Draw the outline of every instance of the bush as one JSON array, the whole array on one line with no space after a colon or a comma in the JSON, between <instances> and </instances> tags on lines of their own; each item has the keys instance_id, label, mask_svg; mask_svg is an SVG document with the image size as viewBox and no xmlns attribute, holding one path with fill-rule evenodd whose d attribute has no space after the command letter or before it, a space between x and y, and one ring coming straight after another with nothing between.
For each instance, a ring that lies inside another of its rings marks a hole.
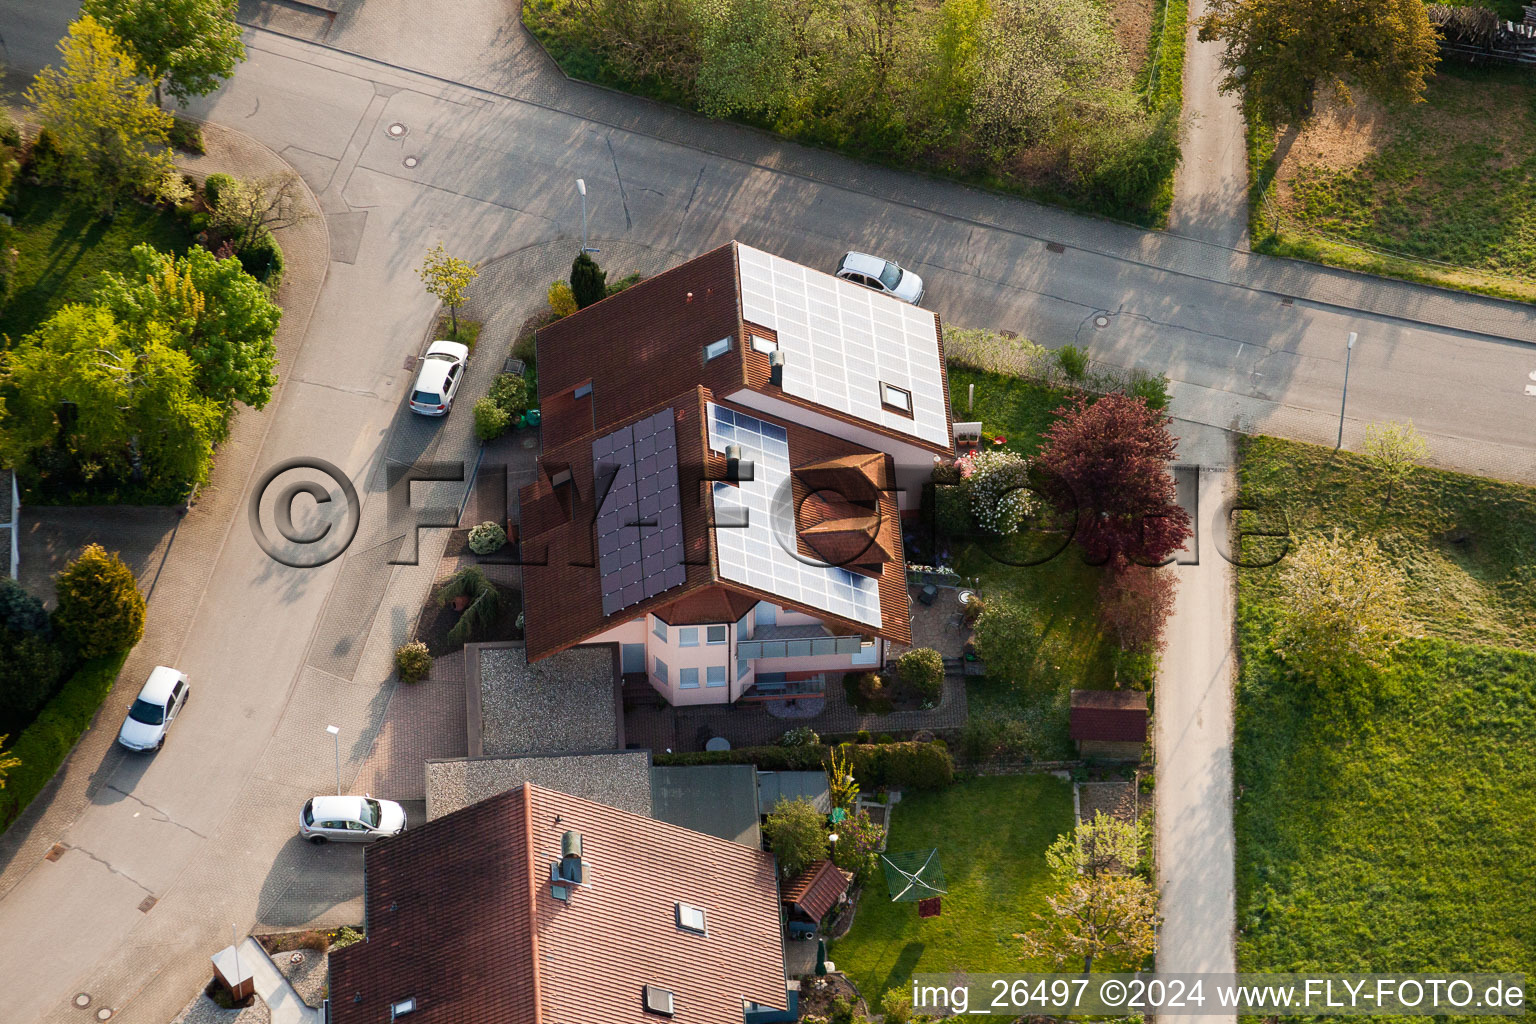
<instances>
[{"instance_id":1,"label":"bush","mask_svg":"<svg viewBox=\"0 0 1536 1024\"><path fill-rule=\"evenodd\" d=\"M0 628L27 633L49 632L51 627L48 614L42 602L23 588L20 584L10 578L0 577Z\"/></svg>"},{"instance_id":2,"label":"bush","mask_svg":"<svg viewBox=\"0 0 1536 1024\"><path fill-rule=\"evenodd\" d=\"M471 551L479 555L488 555L500 549L507 541L507 535L503 527L495 522L488 521L477 525L469 530L468 543Z\"/></svg>"},{"instance_id":3,"label":"bush","mask_svg":"<svg viewBox=\"0 0 1536 1024\"><path fill-rule=\"evenodd\" d=\"M526 379L513 373L501 373L493 380L488 397L507 414L510 420L515 420L523 415L528 407L528 388Z\"/></svg>"},{"instance_id":4,"label":"bush","mask_svg":"<svg viewBox=\"0 0 1536 1024\"><path fill-rule=\"evenodd\" d=\"M22 764L8 772L5 789L0 789L0 829L6 828L47 784L93 718L114 682L127 654L119 655L90 662L81 667L16 740L9 753L20 759Z\"/></svg>"},{"instance_id":5,"label":"bush","mask_svg":"<svg viewBox=\"0 0 1536 1024\"><path fill-rule=\"evenodd\" d=\"M578 309L592 305L606 297L606 274L591 257L587 252L581 252L573 262L570 278L570 287Z\"/></svg>"},{"instance_id":6,"label":"bush","mask_svg":"<svg viewBox=\"0 0 1536 1024\"><path fill-rule=\"evenodd\" d=\"M216 173L208 176L204 182L203 189L206 202L210 208L217 208L221 191L233 187L236 183L236 179L232 175L221 173Z\"/></svg>"},{"instance_id":7,"label":"bush","mask_svg":"<svg viewBox=\"0 0 1536 1024\"><path fill-rule=\"evenodd\" d=\"M968 495L969 516L979 528L994 535L1005 536L1017 533L1026 519L1038 510L1039 504L1036 494L1030 487L1030 463L1024 456L1012 451L994 449L971 454L960 461L963 478L961 493Z\"/></svg>"},{"instance_id":8,"label":"bush","mask_svg":"<svg viewBox=\"0 0 1536 1024\"><path fill-rule=\"evenodd\" d=\"M205 154L206 150L200 126L197 122L177 116L173 120L168 136L170 144L177 149L199 155Z\"/></svg>"},{"instance_id":9,"label":"bush","mask_svg":"<svg viewBox=\"0 0 1536 1024\"><path fill-rule=\"evenodd\" d=\"M790 879L812 864L827 857L828 851L827 831L824 816L810 800L802 798L793 801L781 799L767 816L762 829L772 851L777 858L783 876Z\"/></svg>"},{"instance_id":10,"label":"bush","mask_svg":"<svg viewBox=\"0 0 1536 1024\"><path fill-rule=\"evenodd\" d=\"M237 255L245 271L274 291L280 285L284 267L283 252L269 228L262 227L249 243L237 251Z\"/></svg>"},{"instance_id":11,"label":"bush","mask_svg":"<svg viewBox=\"0 0 1536 1024\"><path fill-rule=\"evenodd\" d=\"M42 184L55 184L59 180L63 156L60 150L57 137L51 129L45 127L40 130L27 155L26 166L31 177Z\"/></svg>"},{"instance_id":12,"label":"bush","mask_svg":"<svg viewBox=\"0 0 1536 1024\"><path fill-rule=\"evenodd\" d=\"M914 689L929 703L937 702L942 695L944 675L943 659L939 652L930 648L917 648L907 652L898 659L896 669L903 684Z\"/></svg>"},{"instance_id":13,"label":"bush","mask_svg":"<svg viewBox=\"0 0 1536 1024\"><path fill-rule=\"evenodd\" d=\"M18 632L0 627L0 719L19 722L29 720L50 696L63 670L65 659L48 634L39 632Z\"/></svg>"},{"instance_id":14,"label":"bush","mask_svg":"<svg viewBox=\"0 0 1536 1024\"><path fill-rule=\"evenodd\" d=\"M414 683L428 677L432 666L432 660L428 647L424 642L417 640L401 645L395 652L395 666L401 680L407 683Z\"/></svg>"},{"instance_id":15,"label":"bush","mask_svg":"<svg viewBox=\"0 0 1536 1024\"><path fill-rule=\"evenodd\" d=\"M934 482L934 527L943 536L956 538L968 536L974 529L970 498L965 487L958 483L952 484Z\"/></svg>"},{"instance_id":16,"label":"bush","mask_svg":"<svg viewBox=\"0 0 1536 1024\"><path fill-rule=\"evenodd\" d=\"M819 745L820 739L817 733L810 726L797 726L786 731L779 740L780 745L786 747L802 747Z\"/></svg>"},{"instance_id":17,"label":"bush","mask_svg":"<svg viewBox=\"0 0 1536 1024\"><path fill-rule=\"evenodd\" d=\"M1065 375L1072 381L1082 381L1087 376L1088 354L1085 350L1074 345L1065 345L1056 351L1056 360Z\"/></svg>"},{"instance_id":18,"label":"bush","mask_svg":"<svg viewBox=\"0 0 1536 1024\"><path fill-rule=\"evenodd\" d=\"M578 307L570 285L567 281L556 280L550 284L547 295L548 302L556 317L561 318L568 316L576 312Z\"/></svg>"},{"instance_id":19,"label":"bush","mask_svg":"<svg viewBox=\"0 0 1536 1024\"><path fill-rule=\"evenodd\" d=\"M0 145L19 149L22 144L22 138L19 128L7 109L0 108Z\"/></svg>"},{"instance_id":20,"label":"bush","mask_svg":"<svg viewBox=\"0 0 1536 1024\"><path fill-rule=\"evenodd\" d=\"M605 292L606 296L611 296L619 293L636 284L642 279L638 272L633 272L618 281L606 284Z\"/></svg>"},{"instance_id":21,"label":"bush","mask_svg":"<svg viewBox=\"0 0 1536 1024\"><path fill-rule=\"evenodd\" d=\"M330 939L330 950L336 951L355 944L363 940L364 936L362 932L349 926L342 926L333 933Z\"/></svg>"},{"instance_id":22,"label":"bush","mask_svg":"<svg viewBox=\"0 0 1536 1024\"><path fill-rule=\"evenodd\" d=\"M1168 393L1169 381L1165 374L1148 375L1136 370L1128 384L1127 391L1133 397L1142 399L1149 408L1160 411L1166 409L1170 400Z\"/></svg>"},{"instance_id":23,"label":"bush","mask_svg":"<svg viewBox=\"0 0 1536 1024\"><path fill-rule=\"evenodd\" d=\"M110 554L98 544L91 544L55 578L59 599L53 620L62 640L84 658L97 658L128 651L142 638L145 618L145 605L131 570L116 554Z\"/></svg>"},{"instance_id":24,"label":"bush","mask_svg":"<svg viewBox=\"0 0 1536 1024\"><path fill-rule=\"evenodd\" d=\"M209 229L210 221L210 215L205 211L196 211L190 217L188 221L189 230L195 235L201 234Z\"/></svg>"},{"instance_id":25,"label":"bush","mask_svg":"<svg viewBox=\"0 0 1536 1024\"><path fill-rule=\"evenodd\" d=\"M953 759L943 742L919 743L907 741L870 745L845 746L844 750L852 762L855 776L866 791L878 787L896 787L923 790L944 788L953 782Z\"/></svg>"},{"instance_id":26,"label":"bush","mask_svg":"<svg viewBox=\"0 0 1536 1024\"><path fill-rule=\"evenodd\" d=\"M511 419L506 412L489 397L483 397L475 402L473 409L475 424L474 428L476 437L483 442L492 440L502 435L510 427Z\"/></svg>"}]
</instances>

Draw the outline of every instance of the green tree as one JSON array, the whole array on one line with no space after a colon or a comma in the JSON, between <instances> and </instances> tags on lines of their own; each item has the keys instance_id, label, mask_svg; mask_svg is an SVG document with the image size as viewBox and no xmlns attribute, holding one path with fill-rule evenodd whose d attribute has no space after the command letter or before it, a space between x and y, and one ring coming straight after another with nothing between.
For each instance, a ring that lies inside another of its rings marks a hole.
<instances>
[{"instance_id":1,"label":"green tree","mask_svg":"<svg viewBox=\"0 0 1536 1024\"><path fill-rule=\"evenodd\" d=\"M229 237L237 251L243 251L257 243L267 231L297 224L313 216L304 198L304 187L297 175L287 170L255 179L226 179L216 191L216 200L213 204L213 224Z\"/></svg>"},{"instance_id":2,"label":"green tree","mask_svg":"<svg viewBox=\"0 0 1536 1024\"><path fill-rule=\"evenodd\" d=\"M1085 974L1098 963L1102 969L1138 971L1155 951L1158 916L1156 890L1140 876L1106 873L1095 876L1076 876L1061 891L1046 898L1049 913L1035 915L1042 927L1020 936L1024 957L1049 960L1059 966L1081 961Z\"/></svg>"},{"instance_id":3,"label":"green tree","mask_svg":"<svg viewBox=\"0 0 1536 1024\"><path fill-rule=\"evenodd\" d=\"M814 863L827 857L828 851L827 831L823 816L809 800L803 798L792 801L781 799L767 817L763 829L784 877L791 878Z\"/></svg>"},{"instance_id":4,"label":"green tree","mask_svg":"<svg viewBox=\"0 0 1536 1024\"><path fill-rule=\"evenodd\" d=\"M584 308L602 300L606 295L606 274L587 252L582 252L574 259L570 276L570 286L578 308Z\"/></svg>"},{"instance_id":5,"label":"green tree","mask_svg":"<svg viewBox=\"0 0 1536 1024\"><path fill-rule=\"evenodd\" d=\"M109 553L98 544L91 544L55 578L59 600L53 617L62 639L73 646L81 657L92 658L118 653L132 648L142 636L145 619L145 604L131 570L115 553Z\"/></svg>"},{"instance_id":6,"label":"green tree","mask_svg":"<svg viewBox=\"0 0 1536 1024\"><path fill-rule=\"evenodd\" d=\"M5 788L6 780L9 771L22 765L22 761L3 749L9 735L0 735L0 789Z\"/></svg>"},{"instance_id":7,"label":"green tree","mask_svg":"<svg viewBox=\"0 0 1536 1024\"><path fill-rule=\"evenodd\" d=\"M833 861L839 867L855 875L856 879L866 879L872 875L877 865L880 845L884 838L884 829L873 821L866 810L846 818L835 826L838 839L831 846Z\"/></svg>"},{"instance_id":8,"label":"green tree","mask_svg":"<svg viewBox=\"0 0 1536 1024\"><path fill-rule=\"evenodd\" d=\"M210 93L234 73L235 67L247 57L236 20L237 0L85 0L81 11L109 27L132 50L146 74L154 83L156 105L162 104L161 81L183 107L189 98Z\"/></svg>"},{"instance_id":9,"label":"green tree","mask_svg":"<svg viewBox=\"0 0 1536 1024\"><path fill-rule=\"evenodd\" d=\"M1409 419L1403 423L1373 424L1367 428L1365 454L1387 485L1385 503L1390 504L1394 487L1406 480L1428 454L1428 445Z\"/></svg>"},{"instance_id":10,"label":"green tree","mask_svg":"<svg viewBox=\"0 0 1536 1024\"><path fill-rule=\"evenodd\" d=\"M1146 828L1140 821L1128 822L1097 811L1091 820L1079 822L1071 832L1059 836L1046 853L1047 862L1058 883L1065 885L1080 875L1095 877L1112 872L1129 873L1138 866L1146 836Z\"/></svg>"},{"instance_id":11,"label":"green tree","mask_svg":"<svg viewBox=\"0 0 1536 1024\"><path fill-rule=\"evenodd\" d=\"M145 243L132 249L132 269L124 274L104 273L96 297L125 327L146 332L152 323L163 326L172 345L188 355L197 368L197 384L204 394L224 406L239 401L258 409L265 407L277 382L275 335L282 311L269 297L266 289L245 271L236 257L221 260L200 246L193 246L183 258L161 253Z\"/></svg>"},{"instance_id":12,"label":"green tree","mask_svg":"<svg viewBox=\"0 0 1536 1024\"><path fill-rule=\"evenodd\" d=\"M1348 533L1335 532L1331 537L1312 535L1303 538L1284 561L1279 579L1285 596L1275 635L1276 649L1286 661L1320 682L1333 679L1354 666L1376 666L1407 630L1404 578L1372 539L1358 539Z\"/></svg>"},{"instance_id":13,"label":"green tree","mask_svg":"<svg viewBox=\"0 0 1536 1024\"><path fill-rule=\"evenodd\" d=\"M1349 81L1383 101L1422 102L1427 80L1439 60L1436 32L1429 21L1423 0L1213 0L1198 27L1201 41L1223 40L1226 46L1221 62L1225 73L1220 86L1226 92L1242 91L1271 124L1297 126L1311 117L1317 87L1330 84L1344 101L1350 101Z\"/></svg>"},{"instance_id":14,"label":"green tree","mask_svg":"<svg viewBox=\"0 0 1536 1024\"><path fill-rule=\"evenodd\" d=\"M902 682L922 695L926 701L935 702L942 696L944 673L943 655L931 648L916 648L906 652L897 660L896 669Z\"/></svg>"},{"instance_id":15,"label":"green tree","mask_svg":"<svg viewBox=\"0 0 1536 1024\"><path fill-rule=\"evenodd\" d=\"M696 84L702 109L713 116L726 116L738 113L775 113L783 107L789 95L795 61L785 6L778 0L699 0L696 6L700 24L698 40L701 58Z\"/></svg>"},{"instance_id":16,"label":"green tree","mask_svg":"<svg viewBox=\"0 0 1536 1024\"><path fill-rule=\"evenodd\" d=\"M450 311L452 329L456 336L458 329L456 310L467 300L467 290L470 284L478 275L477 269L467 261L447 254L443 245L440 241L426 256L418 272L429 293L439 299Z\"/></svg>"},{"instance_id":17,"label":"green tree","mask_svg":"<svg viewBox=\"0 0 1536 1024\"><path fill-rule=\"evenodd\" d=\"M179 489L206 481L214 442L223 427L223 410L197 390L195 367L188 356L171 346L161 325L151 324L142 334L125 330L104 306L73 305L64 307L10 352L7 371L1 385L9 413L0 424L0 455L15 466L54 443L70 453L79 465L125 474L154 487Z\"/></svg>"},{"instance_id":18,"label":"green tree","mask_svg":"<svg viewBox=\"0 0 1536 1024\"><path fill-rule=\"evenodd\" d=\"M128 193L147 193L173 164L166 148L172 117L156 105L132 55L109 29L87 14L71 24L68 37L60 42L61 67L49 66L39 73L26 93L26 100L35 108L39 122L53 132L61 158L59 168L67 184L107 213Z\"/></svg>"}]
</instances>

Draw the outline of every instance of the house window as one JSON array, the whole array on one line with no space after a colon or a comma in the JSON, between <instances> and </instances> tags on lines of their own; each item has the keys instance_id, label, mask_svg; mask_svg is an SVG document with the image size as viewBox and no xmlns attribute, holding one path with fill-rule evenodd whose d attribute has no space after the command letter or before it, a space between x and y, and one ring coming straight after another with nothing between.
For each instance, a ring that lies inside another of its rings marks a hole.
<instances>
[{"instance_id":1,"label":"house window","mask_svg":"<svg viewBox=\"0 0 1536 1024\"><path fill-rule=\"evenodd\" d=\"M397 1019L414 1011L416 1008L414 997L405 999L396 1002L391 1005L391 1020Z\"/></svg>"},{"instance_id":2,"label":"house window","mask_svg":"<svg viewBox=\"0 0 1536 1024\"><path fill-rule=\"evenodd\" d=\"M706 640L708 645L714 645L725 644L728 639L728 627L724 625L706 626Z\"/></svg>"},{"instance_id":3,"label":"house window","mask_svg":"<svg viewBox=\"0 0 1536 1024\"><path fill-rule=\"evenodd\" d=\"M718 357L724 355L732 349L732 337L727 337L708 344L704 346L704 357L706 363Z\"/></svg>"},{"instance_id":4,"label":"house window","mask_svg":"<svg viewBox=\"0 0 1536 1024\"><path fill-rule=\"evenodd\" d=\"M682 689L693 689L699 687L699 672L697 667L690 667L688 668L681 668L679 672L679 687Z\"/></svg>"},{"instance_id":5,"label":"house window","mask_svg":"<svg viewBox=\"0 0 1536 1024\"><path fill-rule=\"evenodd\" d=\"M678 901L676 905L676 923L680 929L702 935L707 934L705 914L704 910Z\"/></svg>"},{"instance_id":6,"label":"house window","mask_svg":"<svg viewBox=\"0 0 1536 1024\"><path fill-rule=\"evenodd\" d=\"M659 618L655 618L653 624L653 633L656 637L664 642L668 641L668 628L666 623Z\"/></svg>"},{"instance_id":7,"label":"house window","mask_svg":"<svg viewBox=\"0 0 1536 1024\"><path fill-rule=\"evenodd\" d=\"M654 660L656 677L661 683L665 684L669 682L668 672L669 674L668 665L657 656Z\"/></svg>"},{"instance_id":8,"label":"house window","mask_svg":"<svg viewBox=\"0 0 1536 1024\"><path fill-rule=\"evenodd\" d=\"M678 646L683 647L697 647L699 644L698 627L679 627L679 635Z\"/></svg>"},{"instance_id":9,"label":"house window","mask_svg":"<svg viewBox=\"0 0 1536 1024\"><path fill-rule=\"evenodd\" d=\"M573 399L580 399L591 395L594 387L590 381L577 387L573 392Z\"/></svg>"},{"instance_id":10,"label":"house window","mask_svg":"<svg viewBox=\"0 0 1536 1024\"><path fill-rule=\"evenodd\" d=\"M706 685L709 687L722 687L726 685L726 670L725 666L708 666L706 669Z\"/></svg>"},{"instance_id":11,"label":"house window","mask_svg":"<svg viewBox=\"0 0 1536 1024\"><path fill-rule=\"evenodd\" d=\"M908 416L913 415L912 398L910 391L882 382L880 386L881 403L884 407Z\"/></svg>"},{"instance_id":12,"label":"house window","mask_svg":"<svg viewBox=\"0 0 1536 1024\"><path fill-rule=\"evenodd\" d=\"M751 337L751 345L754 351L767 355L771 354L778 350L778 345L775 339L753 334Z\"/></svg>"}]
</instances>

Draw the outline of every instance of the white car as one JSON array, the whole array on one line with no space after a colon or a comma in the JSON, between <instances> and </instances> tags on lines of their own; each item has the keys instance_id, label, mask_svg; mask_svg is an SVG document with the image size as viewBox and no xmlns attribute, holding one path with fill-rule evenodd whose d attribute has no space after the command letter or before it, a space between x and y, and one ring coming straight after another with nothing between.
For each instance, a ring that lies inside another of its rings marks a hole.
<instances>
[{"instance_id":1,"label":"white car","mask_svg":"<svg viewBox=\"0 0 1536 1024\"><path fill-rule=\"evenodd\" d=\"M432 342L422 360L409 403L413 412L428 416L444 416L449 412L455 395L465 375L469 353L466 345L446 340L437 340Z\"/></svg>"},{"instance_id":2,"label":"white car","mask_svg":"<svg viewBox=\"0 0 1536 1024\"><path fill-rule=\"evenodd\" d=\"M169 726L185 705L189 695L188 676L175 669L159 665L153 670L131 707L119 733L118 742L126 748L137 751L156 750L163 746Z\"/></svg>"},{"instance_id":3,"label":"white car","mask_svg":"<svg viewBox=\"0 0 1536 1024\"><path fill-rule=\"evenodd\" d=\"M835 272L837 277L892 296L914 305L921 305L925 290L923 280L915 273L905 270L895 263L872 255L849 251L842 257Z\"/></svg>"},{"instance_id":4,"label":"white car","mask_svg":"<svg viewBox=\"0 0 1536 1024\"><path fill-rule=\"evenodd\" d=\"M322 844L328 841L347 842L369 842L398 835L406 829L406 815L399 803L365 796L316 796L306 803L301 813L299 834L314 844Z\"/></svg>"}]
</instances>

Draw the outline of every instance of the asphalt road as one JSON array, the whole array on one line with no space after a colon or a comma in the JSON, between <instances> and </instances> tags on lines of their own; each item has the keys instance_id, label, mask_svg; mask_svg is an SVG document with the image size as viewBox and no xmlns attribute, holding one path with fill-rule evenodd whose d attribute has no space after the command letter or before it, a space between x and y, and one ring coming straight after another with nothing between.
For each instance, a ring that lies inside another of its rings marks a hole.
<instances>
[{"instance_id":1,"label":"asphalt road","mask_svg":"<svg viewBox=\"0 0 1536 1024\"><path fill-rule=\"evenodd\" d=\"M1199 422L1330 442L1337 425L1346 333L1360 332L1351 372L1346 444L1372 420L1413 416L1441 463L1515 479L1536 480L1530 437L1536 399L1524 395L1536 348L1496 336L1536 337L1531 309L1265 260L1191 239L1152 235L926 179L870 167L562 81L530 47L500 0L463 0L451 21L410 0L366 0L328 26L292 12L242 11L285 30L324 39L325 45L262 29L247 30L250 58L234 80L191 112L239 129L277 151L305 177L326 214L333 257L301 356L290 366L256 465L319 455L366 481L382 463L406 384L401 357L417 349L433 310L412 269L434 242L476 261L581 232L575 178L586 178L592 234L693 254L735 237L816 266L830 266L846 247L885 253L918 270L929 283L929 303L951 323L1012 329L1048 344L1085 343L1097 358L1170 374L1177 415ZM80 1020L66 1000L81 990L133 1021L166 1021L189 996L229 921L247 927L272 887L313 885L313 919L334 920L355 906L355 865L312 880L290 841L299 795L334 784L322 719L364 723L386 687L388 642L430 581L396 572L375 619L355 639L369 645L349 676L315 669L339 642L317 627L335 607L338 564L303 575L274 567L238 521L213 551L212 581L188 614L179 667L217 683L218 701L196 701L173 741L157 758L69 765L69 773L106 772L101 798L68 822L45 816L41 827L73 848L52 870L32 869L0 901L0 1021ZM0 0L0 25L12 71L30 71L48 59L73 5ZM342 770L351 777L371 737L349 733ZM147 892L160 901L150 914L138 909Z\"/></svg>"}]
</instances>

